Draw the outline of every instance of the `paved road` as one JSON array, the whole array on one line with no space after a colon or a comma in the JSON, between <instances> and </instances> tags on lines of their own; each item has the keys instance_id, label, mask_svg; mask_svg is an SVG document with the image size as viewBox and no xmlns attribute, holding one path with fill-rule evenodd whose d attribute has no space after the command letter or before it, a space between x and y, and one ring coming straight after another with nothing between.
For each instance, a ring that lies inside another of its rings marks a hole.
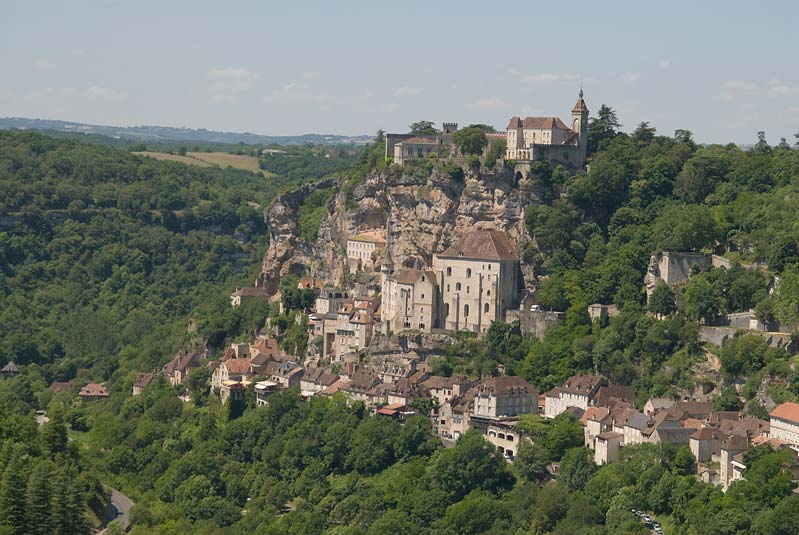
<instances>
[{"instance_id":1,"label":"paved road","mask_svg":"<svg viewBox=\"0 0 799 535\"><path fill-rule=\"evenodd\" d=\"M112 508L117 513L116 517L110 521L115 521L121 525L125 531L128 531L130 524L130 520L129 513L134 504L129 498L113 488L110 499ZM98 535L103 535L107 532L107 527L100 531Z\"/></svg>"}]
</instances>

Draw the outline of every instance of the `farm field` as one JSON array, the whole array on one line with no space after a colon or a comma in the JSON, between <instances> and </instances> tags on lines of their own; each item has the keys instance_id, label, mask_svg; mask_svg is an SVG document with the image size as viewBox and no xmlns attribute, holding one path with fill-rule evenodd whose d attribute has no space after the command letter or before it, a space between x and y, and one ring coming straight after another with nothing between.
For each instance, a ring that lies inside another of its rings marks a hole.
<instances>
[{"instance_id":1,"label":"farm field","mask_svg":"<svg viewBox=\"0 0 799 535\"><path fill-rule=\"evenodd\" d=\"M225 168L229 166L235 168L263 174L265 176L270 176L273 174L259 168L257 157L249 156L237 155L221 152L189 152L184 156L157 152L145 151L143 152L136 152L136 154L151 157L156 159L174 161L196 166L207 167L213 166Z\"/></svg>"}]
</instances>

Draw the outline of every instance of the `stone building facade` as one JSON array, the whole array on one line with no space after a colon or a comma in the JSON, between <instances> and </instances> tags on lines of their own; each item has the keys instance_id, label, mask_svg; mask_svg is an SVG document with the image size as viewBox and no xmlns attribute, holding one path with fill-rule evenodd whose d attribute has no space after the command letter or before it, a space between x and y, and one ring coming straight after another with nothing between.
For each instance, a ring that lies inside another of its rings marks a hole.
<instances>
[{"instance_id":1,"label":"stone building facade","mask_svg":"<svg viewBox=\"0 0 799 535\"><path fill-rule=\"evenodd\" d=\"M525 162L537 160L549 161L553 166L558 164L572 170L584 168L587 156L588 126L589 111L583 99L583 93L580 89L579 98L571 112L572 124L568 127L559 117L527 117L523 119L517 116L511 117L506 130L507 142L506 159Z\"/></svg>"}]
</instances>

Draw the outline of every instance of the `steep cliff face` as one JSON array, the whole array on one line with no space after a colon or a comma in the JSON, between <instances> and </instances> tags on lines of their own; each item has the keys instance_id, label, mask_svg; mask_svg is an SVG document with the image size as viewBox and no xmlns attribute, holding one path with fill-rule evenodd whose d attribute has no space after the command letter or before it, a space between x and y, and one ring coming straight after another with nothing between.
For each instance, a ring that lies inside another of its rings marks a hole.
<instances>
[{"instance_id":1,"label":"steep cliff face","mask_svg":"<svg viewBox=\"0 0 799 535\"><path fill-rule=\"evenodd\" d=\"M540 198L535 186L508 170L491 173L467 173L463 182L456 182L446 173L419 170L412 172L388 171L370 174L362 185L358 185L348 203L343 192L339 191L329 206L329 215L323 219L316 242L310 245L299 237L297 229L297 210L306 196L316 189L331 186L329 182L305 186L281 197L265 215L270 234L270 247L264 259L259 285L276 291L279 277L287 273L309 272L335 283L345 274L346 242L349 237L369 229L385 228L388 216L392 215L392 242L391 253L396 266L414 267L431 266L433 254L441 252L463 236L475 230L502 230L515 242L519 253L530 240L524 225L524 211L527 206L538 204ZM523 267L526 284L530 283L534 274Z\"/></svg>"}]
</instances>

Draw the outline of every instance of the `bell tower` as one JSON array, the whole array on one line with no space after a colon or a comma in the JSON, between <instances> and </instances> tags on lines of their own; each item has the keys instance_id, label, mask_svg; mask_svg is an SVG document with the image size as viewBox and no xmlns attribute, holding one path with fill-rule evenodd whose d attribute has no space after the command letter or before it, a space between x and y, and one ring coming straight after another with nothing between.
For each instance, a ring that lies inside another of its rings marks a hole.
<instances>
[{"instance_id":1,"label":"bell tower","mask_svg":"<svg viewBox=\"0 0 799 535\"><path fill-rule=\"evenodd\" d=\"M583 97L583 91L581 87L579 92L578 99L572 110L572 130L578 134L579 160L579 168L584 167L587 157L587 144L589 111Z\"/></svg>"}]
</instances>

